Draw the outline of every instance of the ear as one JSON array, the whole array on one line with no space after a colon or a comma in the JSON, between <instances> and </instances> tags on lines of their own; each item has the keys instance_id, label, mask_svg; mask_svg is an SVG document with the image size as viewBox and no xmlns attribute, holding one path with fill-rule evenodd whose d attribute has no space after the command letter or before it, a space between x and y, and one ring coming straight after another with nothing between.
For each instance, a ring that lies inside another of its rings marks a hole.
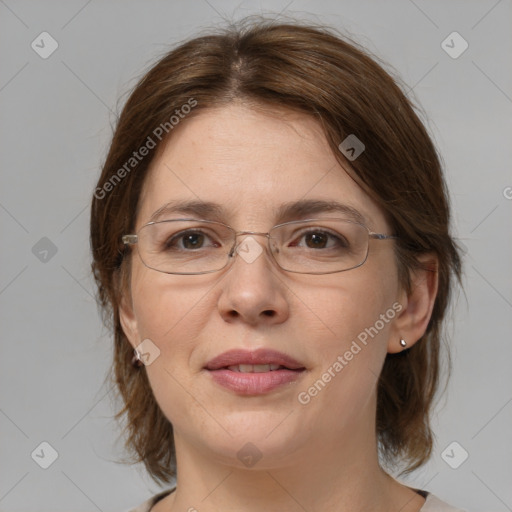
<instances>
[{"instance_id":1,"label":"ear","mask_svg":"<svg viewBox=\"0 0 512 512\"><path fill-rule=\"evenodd\" d=\"M388 344L388 353L396 353L405 349L400 344L400 340L404 339L407 344L405 348L410 348L423 336L426 330L431 316L438 290L438 259L437 255L430 253L419 256L418 260L423 268L412 270L410 274L411 284L411 290L409 294L403 289L399 302L402 307L399 314L395 319Z\"/></svg>"},{"instance_id":2,"label":"ear","mask_svg":"<svg viewBox=\"0 0 512 512\"><path fill-rule=\"evenodd\" d=\"M123 295L119 307L119 316L121 325L124 332L133 348L137 347L140 343L140 338L139 334L137 321L133 311L133 307L130 299Z\"/></svg>"}]
</instances>

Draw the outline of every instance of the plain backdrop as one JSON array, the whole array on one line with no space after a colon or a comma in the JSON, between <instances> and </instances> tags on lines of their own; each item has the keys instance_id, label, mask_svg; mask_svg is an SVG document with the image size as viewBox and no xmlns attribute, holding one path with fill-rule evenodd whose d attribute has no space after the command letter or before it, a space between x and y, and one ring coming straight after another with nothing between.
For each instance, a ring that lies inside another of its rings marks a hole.
<instances>
[{"instance_id":1,"label":"plain backdrop","mask_svg":"<svg viewBox=\"0 0 512 512\"><path fill-rule=\"evenodd\" d=\"M327 23L349 34L390 65L402 77L410 97L422 104L427 125L443 157L454 210L454 234L465 244L465 296L461 293L448 326L454 358L453 377L435 416L436 446L430 463L407 480L468 511L512 511L512 336L512 240L510 234L512 202L511 150L512 108L512 2L508 0L280 1L191 0L186 2L155 0L122 1L100 0L44 1L0 0L0 140L1 162L0 203L1 243L0 288L1 353L0 358L0 511L17 511L122 511L133 507L160 490L139 467L115 463L123 453L110 396L103 380L111 362L112 342L98 315L91 276L88 234L89 202L111 137L111 126L128 90L155 59L176 43L214 25L253 14L278 14Z\"/></svg>"}]
</instances>

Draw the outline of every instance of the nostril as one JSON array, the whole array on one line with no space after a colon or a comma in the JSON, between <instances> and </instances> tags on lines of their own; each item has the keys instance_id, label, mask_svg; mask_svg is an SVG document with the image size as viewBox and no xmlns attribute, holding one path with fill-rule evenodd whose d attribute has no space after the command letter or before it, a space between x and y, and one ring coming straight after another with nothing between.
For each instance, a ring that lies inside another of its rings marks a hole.
<instances>
[{"instance_id":1,"label":"nostril","mask_svg":"<svg viewBox=\"0 0 512 512\"><path fill-rule=\"evenodd\" d=\"M276 312L273 310L266 310L262 313L265 315L271 317L275 316Z\"/></svg>"}]
</instances>

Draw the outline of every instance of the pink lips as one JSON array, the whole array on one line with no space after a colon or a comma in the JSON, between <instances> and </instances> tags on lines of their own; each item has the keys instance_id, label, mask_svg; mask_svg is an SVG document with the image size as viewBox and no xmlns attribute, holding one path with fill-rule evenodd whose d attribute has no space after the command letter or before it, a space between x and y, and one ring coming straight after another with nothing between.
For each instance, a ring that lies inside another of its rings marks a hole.
<instances>
[{"instance_id":1,"label":"pink lips","mask_svg":"<svg viewBox=\"0 0 512 512\"><path fill-rule=\"evenodd\" d=\"M238 349L226 352L209 361L205 368L211 375L214 381L220 385L237 393L245 395L255 395L267 393L283 385L297 380L306 368L292 357L277 351L268 349L260 349L253 351L242 350ZM249 373L235 371L231 368L239 365L279 365L279 369Z\"/></svg>"}]
</instances>

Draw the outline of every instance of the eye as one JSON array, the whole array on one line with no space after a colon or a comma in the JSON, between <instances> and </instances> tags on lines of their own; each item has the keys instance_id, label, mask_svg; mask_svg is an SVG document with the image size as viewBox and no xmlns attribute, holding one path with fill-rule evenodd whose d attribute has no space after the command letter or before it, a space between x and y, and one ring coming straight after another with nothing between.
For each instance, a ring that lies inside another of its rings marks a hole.
<instances>
[{"instance_id":1,"label":"eye","mask_svg":"<svg viewBox=\"0 0 512 512\"><path fill-rule=\"evenodd\" d=\"M164 250L196 250L208 247L218 247L221 245L212 240L206 233L198 230L188 230L175 234L167 239L164 245ZM206 244L210 240L211 244Z\"/></svg>"},{"instance_id":2,"label":"eye","mask_svg":"<svg viewBox=\"0 0 512 512\"><path fill-rule=\"evenodd\" d=\"M304 246L310 249L331 249L348 248L350 245L347 239L343 235L334 233L323 229L316 228L301 233L298 238L289 245L292 246ZM296 241L304 240L304 245Z\"/></svg>"}]
</instances>

